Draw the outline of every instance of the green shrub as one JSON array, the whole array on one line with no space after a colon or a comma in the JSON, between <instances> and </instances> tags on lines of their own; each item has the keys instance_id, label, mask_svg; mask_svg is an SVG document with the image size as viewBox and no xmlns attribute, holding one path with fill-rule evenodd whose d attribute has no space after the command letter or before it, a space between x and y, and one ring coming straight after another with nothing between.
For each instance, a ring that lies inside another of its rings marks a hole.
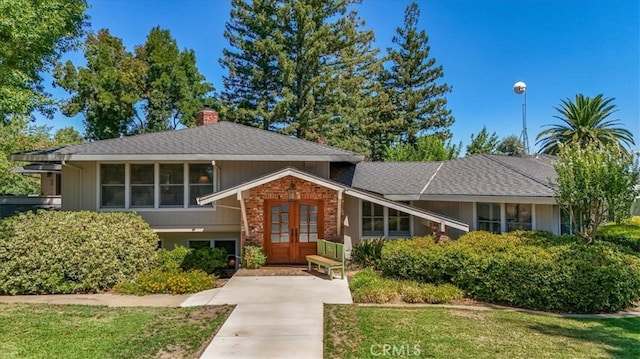
<instances>
[{"instance_id":1,"label":"green shrub","mask_svg":"<svg viewBox=\"0 0 640 359\"><path fill-rule=\"evenodd\" d=\"M187 256L192 250L184 246L177 246L170 250L162 248L158 251L157 260L158 265L157 266L158 269L168 272L175 271L181 269L184 261Z\"/></svg>"},{"instance_id":2,"label":"green shrub","mask_svg":"<svg viewBox=\"0 0 640 359\"><path fill-rule=\"evenodd\" d=\"M386 303L397 300L401 300L408 303L449 303L456 299L462 298L464 292L451 284L437 285L421 283L414 281L397 280L382 277L377 273L371 269L365 269L355 274L350 280L349 286L355 303Z\"/></svg>"},{"instance_id":3,"label":"green shrub","mask_svg":"<svg viewBox=\"0 0 640 359\"><path fill-rule=\"evenodd\" d=\"M479 300L533 309L572 312L614 312L629 306L640 299L640 258L629 254L614 245L603 243L587 245L575 238L564 236L554 236L547 233L515 232L499 235L482 232L472 232L462 237L457 242L437 246L429 237L387 243L383 250L381 265L384 275L427 283L451 283L464 290L467 295Z\"/></svg>"},{"instance_id":4,"label":"green shrub","mask_svg":"<svg viewBox=\"0 0 640 359\"><path fill-rule=\"evenodd\" d=\"M187 271L195 269L199 269L209 274L215 274L220 275L223 269L227 268L228 264L228 256L225 248L200 248L188 252L182 263L181 268Z\"/></svg>"},{"instance_id":5,"label":"green shrub","mask_svg":"<svg viewBox=\"0 0 640 359\"><path fill-rule=\"evenodd\" d=\"M262 247L253 245L246 245L243 249L242 260L242 264L245 268L252 269L256 269L262 267L266 262L266 257L263 251Z\"/></svg>"},{"instance_id":6,"label":"green shrub","mask_svg":"<svg viewBox=\"0 0 640 359\"><path fill-rule=\"evenodd\" d=\"M634 251L640 253L640 215L629 219L621 224L617 224L613 223L600 227L598 231L597 240L616 244L628 247Z\"/></svg>"},{"instance_id":7,"label":"green shrub","mask_svg":"<svg viewBox=\"0 0 640 359\"><path fill-rule=\"evenodd\" d=\"M152 268L155 264L158 237L141 217L134 213L104 213L84 211L78 212L39 211L20 214L3 220L0 224L0 294L27 294L95 292L110 288L119 281L132 277L140 271Z\"/></svg>"},{"instance_id":8,"label":"green shrub","mask_svg":"<svg viewBox=\"0 0 640 359\"><path fill-rule=\"evenodd\" d=\"M123 294L141 295L154 294L178 294L193 293L217 287L215 284L216 277L201 270L181 271L183 270L165 271L158 269L151 270L139 273L133 280L120 282L114 287L114 291Z\"/></svg>"},{"instance_id":9,"label":"green shrub","mask_svg":"<svg viewBox=\"0 0 640 359\"><path fill-rule=\"evenodd\" d=\"M385 238L378 238L376 239L364 239L354 246L351 253L351 259L354 264L364 267L369 267L378 268L382 253L382 249L385 242Z\"/></svg>"}]
</instances>

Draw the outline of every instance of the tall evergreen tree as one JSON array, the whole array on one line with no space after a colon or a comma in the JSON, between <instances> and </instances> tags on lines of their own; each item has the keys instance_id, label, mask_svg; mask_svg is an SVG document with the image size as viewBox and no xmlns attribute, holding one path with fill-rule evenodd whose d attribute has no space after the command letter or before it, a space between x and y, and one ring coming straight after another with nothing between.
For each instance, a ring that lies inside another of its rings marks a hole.
<instances>
[{"instance_id":1,"label":"tall evergreen tree","mask_svg":"<svg viewBox=\"0 0 640 359\"><path fill-rule=\"evenodd\" d=\"M482 130L476 135L472 134L470 144L466 148L466 155L481 154L495 154L497 150L499 144L499 140L498 135L494 132L489 134L485 125Z\"/></svg>"},{"instance_id":2,"label":"tall evergreen tree","mask_svg":"<svg viewBox=\"0 0 640 359\"><path fill-rule=\"evenodd\" d=\"M277 16L278 0L254 0L250 2L243 0L232 0L232 8L229 20L226 24L224 35L229 42L230 47L223 50L223 57L219 62L228 71L228 75L223 77L224 90L222 94L222 99L226 107L224 115L225 119L269 130L280 126L279 120L275 113L278 95L282 87L282 81L277 60L280 46L275 38L275 32L279 22Z\"/></svg>"},{"instance_id":3,"label":"tall evergreen tree","mask_svg":"<svg viewBox=\"0 0 640 359\"><path fill-rule=\"evenodd\" d=\"M381 156L383 146L376 145L381 132L378 112L389 108L385 103L386 95L377 80L382 69L377 49L372 48L374 32L362 30L363 22L349 7L357 0L329 0L307 1L281 0L232 0L231 20L227 24L225 35L230 45L220 62L229 70L225 80L224 98L227 106L225 118L259 127L278 131L301 138L322 142L370 155L376 151Z\"/></svg>"},{"instance_id":4,"label":"tall evergreen tree","mask_svg":"<svg viewBox=\"0 0 640 359\"><path fill-rule=\"evenodd\" d=\"M337 25L341 28L337 52L328 58L322 69L323 79L316 96L316 103L320 105L315 120L311 123L306 138L313 139L317 135L331 145L363 154L377 161L382 158L386 142L383 138L387 131L386 123L379 120L383 111L389 111L391 106L387 94L378 80L379 75L382 70L382 61L378 56L379 50L372 47L374 32L362 30L364 23L354 11L340 20Z\"/></svg>"},{"instance_id":5,"label":"tall evergreen tree","mask_svg":"<svg viewBox=\"0 0 640 359\"><path fill-rule=\"evenodd\" d=\"M449 127L454 123L454 118L447 106L446 94L451 92L451 87L440 81L444 77L443 65L436 65L436 59L430 55L431 48L428 44L429 39L425 31L418 29L419 9L417 3L413 2L405 9L404 27L398 27L392 41L397 47L387 49L387 57L390 64L389 70L384 73L383 80L387 89L390 93L394 109L390 114L391 118L386 119L395 123L396 128L395 132L403 143L415 144L419 136L426 132L436 134L444 138L450 137Z\"/></svg>"}]
</instances>

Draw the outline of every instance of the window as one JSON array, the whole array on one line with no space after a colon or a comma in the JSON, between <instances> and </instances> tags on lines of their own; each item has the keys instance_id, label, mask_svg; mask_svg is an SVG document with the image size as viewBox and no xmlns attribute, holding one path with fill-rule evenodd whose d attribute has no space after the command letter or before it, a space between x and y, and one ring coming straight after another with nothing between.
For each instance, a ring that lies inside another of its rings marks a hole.
<instances>
[{"instance_id":1,"label":"window","mask_svg":"<svg viewBox=\"0 0 640 359\"><path fill-rule=\"evenodd\" d=\"M183 207L184 203L184 164L160 164L160 207Z\"/></svg>"},{"instance_id":2,"label":"window","mask_svg":"<svg viewBox=\"0 0 640 359\"><path fill-rule=\"evenodd\" d=\"M410 236L410 215L390 208L388 210L388 221L389 231L388 229L389 236Z\"/></svg>"},{"instance_id":3,"label":"window","mask_svg":"<svg viewBox=\"0 0 640 359\"><path fill-rule=\"evenodd\" d=\"M197 204L196 198L210 193L214 191L213 182L214 184L213 177L214 175L212 166L208 164L189 164L189 206L196 206Z\"/></svg>"},{"instance_id":4,"label":"window","mask_svg":"<svg viewBox=\"0 0 640 359\"><path fill-rule=\"evenodd\" d=\"M218 178L219 174L214 166L210 164L191 164L175 163L171 164L145 163L132 164L100 164L98 172L99 182L100 208L118 208L122 209L153 208L177 208L198 207L195 198L214 192L219 184Z\"/></svg>"},{"instance_id":5,"label":"window","mask_svg":"<svg viewBox=\"0 0 640 359\"><path fill-rule=\"evenodd\" d=\"M154 208L154 164L130 164L130 200L131 202L130 207L135 208Z\"/></svg>"},{"instance_id":6,"label":"window","mask_svg":"<svg viewBox=\"0 0 640 359\"><path fill-rule=\"evenodd\" d=\"M188 247L194 249L206 248L210 248L211 246L211 241L209 240L189 240L188 243Z\"/></svg>"},{"instance_id":7,"label":"window","mask_svg":"<svg viewBox=\"0 0 640 359\"><path fill-rule=\"evenodd\" d=\"M366 201L362 201L362 236L384 236L384 207L381 205Z\"/></svg>"},{"instance_id":8,"label":"window","mask_svg":"<svg viewBox=\"0 0 640 359\"><path fill-rule=\"evenodd\" d=\"M125 164L102 164L100 167L100 183L101 207L106 208L120 208L125 206Z\"/></svg>"},{"instance_id":9,"label":"window","mask_svg":"<svg viewBox=\"0 0 640 359\"><path fill-rule=\"evenodd\" d=\"M532 206L529 204L506 204L505 210L506 212L506 217L507 231L520 230L532 230Z\"/></svg>"},{"instance_id":10,"label":"window","mask_svg":"<svg viewBox=\"0 0 640 359\"><path fill-rule=\"evenodd\" d=\"M500 204L492 203L477 203L478 226L478 230L488 231L495 233L501 233L501 221Z\"/></svg>"}]
</instances>

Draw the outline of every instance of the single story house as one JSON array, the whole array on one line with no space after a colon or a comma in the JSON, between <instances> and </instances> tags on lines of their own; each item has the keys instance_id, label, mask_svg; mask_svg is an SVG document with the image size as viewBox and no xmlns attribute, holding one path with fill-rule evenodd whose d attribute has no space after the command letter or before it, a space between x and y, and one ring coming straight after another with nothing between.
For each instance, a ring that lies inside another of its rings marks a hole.
<instances>
[{"instance_id":1,"label":"single story house","mask_svg":"<svg viewBox=\"0 0 640 359\"><path fill-rule=\"evenodd\" d=\"M554 200L550 182L555 176L551 157L541 156L524 158L478 155L444 162L400 163L365 162L359 154L234 123L219 121L216 111L204 110L197 114L198 127L98 141L56 148L11 154L10 159L17 161L60 164L61 171L62 210L137 211L159 235L162 247L169 248L179 245L194 247L224 247L232 255L239 254L242 247L249 243L262 246L270 263L304 263L306 254L315 253L317 238L345 241L347 250L362 238L379 237L406 237L431 233L444 233L454 238L470 230L482 229L497 232L521 228L562 233L561 212Z\"/></svg>"}]
</instances>

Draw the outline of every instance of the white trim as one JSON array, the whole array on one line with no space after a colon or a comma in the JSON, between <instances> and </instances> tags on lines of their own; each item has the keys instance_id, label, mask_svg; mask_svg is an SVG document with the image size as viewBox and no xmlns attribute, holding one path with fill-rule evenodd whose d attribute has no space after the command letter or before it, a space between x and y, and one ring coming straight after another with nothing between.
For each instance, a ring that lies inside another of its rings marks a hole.
<instances>
[{"instance_id":1,"label":"white trim","mask_svg":"<svg viewBox=\"0 0 640 359\"><path fill-rule=\"evenodd\" d=\"M273 181L279 179L289 176L295 177L324 187L338 191L343 190L344 194L378 204L384 207L392 208L404 213L439 223L443 223L447 226L468 232L470 227L466 223L407 205L396 202L387 198L381 197L334 182L330 180L314 176L292 167L288 167L271 174L253 180L237 186L201 197L196 198L199 205L204 205L236 194L239 201L242 192Z\"/></svg>"},{"instance_id":2,"label":"white trim","mask_svg":"<svg viewBox=\"0 0 640 359\"><path fill-rule=\"evenodd\" d=\"M245 197L244 193L240 191L238 192L237 193L237 198L240 202L241 210L241 214L243 227L246 236L250 236L250 232L248 224L248 219L245 201L244 202Z\"/></svg>"},{"instance_id":3,"label":"white trim","mask_svg":"<svg viewBox=\"0 0 640 359\"><path fill-rule=\"evenodd\" d=\"M504 203L500 203L500 207L501 227L501 233L503 233L507 232L506 213L506 204Z\"/></svg>"},{"instance_id":4,"label":"white trim","mask_svg":"<svg viewBox=\"0 0 640 359\"><path fill-rule=\"evenodd\" d=\"M422 196L427 189L430 184L436 176L439 171L443 165L445 163L443 162L442 161L436 170L430 178L423 188L420 193Z\"/></svg>"},{"instance_id":5,"label":"white trim","mask_svg":"<svg viewBox=\"0 0 640 359\"><path fill-rule=\"evenodd\" d=\"M536 210L536 206L535 204L531 204L531 229L532 231L536 231L537 229L537 221Z\"/></svg>"},{"instance_id":6,"label":"white trim","mask_svg":"<svg viewBox=\"0 0 640 359\"><path fill-rule=\"evenodd\" d=\"M396 201L408 201L412 200L429 201L462 202L475 202L498 203L515 203L522 204L526 203L545 204L551 204L553 205L558 204L552 196L547 197L525 196L513 196L469 195L427 195L405 194L400 194L396 195L384 195L385 198Z\"/></svg>"},{"instance_id":7,"label":"white trim","mask_svg":"<svg viewBox=\"0 0 640 359\"><path fill-rule=\"evenodd\" d=\"M200 233L204 232L204 228L156 228L152 230L157 233Z\"/></svg>"}]
</instances>

